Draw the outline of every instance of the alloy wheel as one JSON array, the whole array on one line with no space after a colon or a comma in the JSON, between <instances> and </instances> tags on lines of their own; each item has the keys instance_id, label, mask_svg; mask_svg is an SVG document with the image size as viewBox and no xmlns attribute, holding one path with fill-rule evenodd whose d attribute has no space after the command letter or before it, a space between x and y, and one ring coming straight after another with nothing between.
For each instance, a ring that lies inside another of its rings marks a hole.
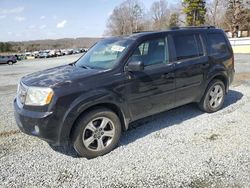
<instances>
[{"instance_id":1,"label":"alloy wheel","mask_svg":"<svg viewBox=\"0 0 250 188\"><path fill-rule=\"evenodd\" d=\"M223 100L224 95L222 87L218 84L216 85L215 85L212 89L209 94L209 103L210 107L214 108L214 109L220 106Z\"/></svg>"},{"instance_id":2,"label":"alloy wheel","mask_svg":"<svg viewBox=\"0 0 250 188\"><path fill-rule=\"evenodd\" d=\"M108 147L112 141L114 136L115 136L115 128L114 124L111 119L110 119L106 117L99 117L90 121L87 125L83 132L83 136L82 137L84 146L88 149L92 151L101 151Z\"/></svg>"}]
</instances>

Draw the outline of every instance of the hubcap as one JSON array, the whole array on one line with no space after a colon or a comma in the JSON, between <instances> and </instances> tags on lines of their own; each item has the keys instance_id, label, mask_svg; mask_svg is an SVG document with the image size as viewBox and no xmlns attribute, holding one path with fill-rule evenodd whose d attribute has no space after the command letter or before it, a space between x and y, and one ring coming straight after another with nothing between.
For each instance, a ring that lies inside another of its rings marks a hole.
<instances>
[{"instance_id":1,"label":"hubcap","mask_svg":"<svg viewBox=\"0 0 250 188\"><path fill-rule=\"evenodd\" d=\"M105 149L112 141L115 134L115 128L113 123L109 118L105 117L99 117L90 121L84 130L82 140L83 138L83 143L87 149L94 151L99 151Z\"/></svg>"},{"instance_id":2,"label":"hubcap","mask_svg":"<svg viewBox=\"0 0 250 188\"><path fill-rule=\"evenodd\" d=\"M222 102L224 95L222 87L219 85L215 85L211 91L210 90L209 99L209 103L212 108L216 108L220 106Z\"/></svg>"}]
</instances>

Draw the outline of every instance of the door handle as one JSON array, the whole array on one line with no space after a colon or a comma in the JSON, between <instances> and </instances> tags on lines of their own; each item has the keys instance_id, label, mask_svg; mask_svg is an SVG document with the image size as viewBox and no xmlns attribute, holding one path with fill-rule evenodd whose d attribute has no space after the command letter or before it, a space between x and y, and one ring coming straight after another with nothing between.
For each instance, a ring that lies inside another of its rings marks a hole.
<instances>
[{"instance_id":1,"label":"door handle","mask_svg":"<svg viewBox=\"0 0 250 188\"><path fill-rule=\"evenodd\" d=\"M209 64L208 63L204 63L199 66L202 68L208 68L209 66Z\"/></svg>"},{"instance_id":2,"label":"door handle","mask_svg":"<svg viewBox=\"0 0 250 188\"><path fill-rule=\"evenodd\" d=\"M169 79L170 78L174 78L174 73L166 73L162 75L162 78Z\"/></svg>"}]
</instances>

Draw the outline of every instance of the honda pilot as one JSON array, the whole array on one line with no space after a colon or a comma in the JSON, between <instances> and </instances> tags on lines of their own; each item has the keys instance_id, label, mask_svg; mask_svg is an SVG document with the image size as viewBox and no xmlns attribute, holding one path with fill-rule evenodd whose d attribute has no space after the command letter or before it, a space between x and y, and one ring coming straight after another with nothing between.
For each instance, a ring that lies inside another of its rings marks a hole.
<instances>
[{"instance_id":1,"label":"honda pilot","mask_svg":"<svg viewBox=\"0 0 250 188\"><path fill-rule=\"evenodd\" d=\"M31 74L23 77L18 86L17 96L14 100L15 116L16 122L22 132L41 138L54 146L71 145L79 155L88 158L92 158L106 154L117 146L122 132L127 130L131 122L174 108L190 103L197 103L200 109L208 113L215 112L222 108L225 97L233 80L234 72L234 55L228 39L222 30L211 27L191 27L189 28L177 28L159 32L144 32L125 36L106 38L96 44L76 62Z\"/></svg>"}]
</instances>

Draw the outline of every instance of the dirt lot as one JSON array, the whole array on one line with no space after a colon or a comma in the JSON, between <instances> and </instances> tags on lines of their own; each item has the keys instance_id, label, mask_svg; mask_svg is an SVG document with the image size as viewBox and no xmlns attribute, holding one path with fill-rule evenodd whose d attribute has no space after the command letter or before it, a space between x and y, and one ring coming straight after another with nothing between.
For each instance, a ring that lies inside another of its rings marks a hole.
<instances>
[{"instance_id":1,"label":"dirt lot","mask_svg":"<svg viewBox=\"0 0 250 188\"><path fill-rule=\"evenodd\" d=\"M77 158L74 152L63 147L52 148L46 143L37 138L25 135L18 130L14 120L12 102L14 98L18 81L23 75L36 71L72 62L77 59L80 55L48 59L23 61L13 66L0 65L0 165L0 187L122 187L250 187L250 85L250 54L246 55L236 55L235 60L236 73L235 80L225 101L223 109L216 113L212 114L203 113L193 104L188 105L159 114L133 124L131 129L123 135L119 147L107 155L90 160L83 158Z\"/></svg>"}]
</instances>

